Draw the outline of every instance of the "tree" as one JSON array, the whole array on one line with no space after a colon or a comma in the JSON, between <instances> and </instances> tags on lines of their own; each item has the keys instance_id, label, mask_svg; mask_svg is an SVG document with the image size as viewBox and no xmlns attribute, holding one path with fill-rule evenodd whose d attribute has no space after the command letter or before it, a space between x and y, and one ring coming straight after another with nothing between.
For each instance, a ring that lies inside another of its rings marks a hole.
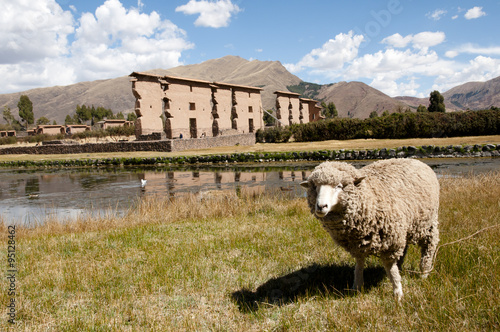
<instances>
[{"instance_id":1,"label":"tree","mask_svg":"<svg viewBox=\"0 0 500 332\"><path fill-rule=\"evenodd\" d=\"M378 117L378 113L376 111L372 111L369 116L369 118L374 118Z\"/></svg>"},{"instance_id":2,"label":"tree","mask_svg":"<svg viewBox=\"0 0 500 332\"><path fill-rule=\"evenodd\" d=\"M48 118L41 116L43 117L41 117L36 121L36 125L46 125L50 124L50 120Z\"/></svg>"},{"instance_id":3,"label":"tree","mask_svg":"<svg viewBox=\"0 0 500 332\"><path fill-rule=\"evenodd\" d=\"M73 118L68 114L67 116L66 114L65 121L65 125L70 125L74 124Z\"/></svg>"},{"instance_id":4,"label":"tree","mask_svg":"<svg viewBox=\"0 0 500 332\"><path fill-rule=\"evenodd\" d=\"M130 121L135 122L135 121L137 118L137 116L135 112L131 112L133 113L128 113L127 116L127 121Z\"/></svg>"},{"instance_id":5,"label":"tree","mask_svg":"<svg viewBox=\"0 0 500 332\"><path fill-rule=\"evenodd\" d=\"M429 101L430 103L428 109L429 112L438 112L445 113L444 97L439 93L440 92L436 90L432 92L431 91Z\"/></svg>"},{"instance_id":6,"label":"tree","mask_svg":"<svg viewBox=\"0 0 500 332\"><path fill-rule=\"evenodd\" d=\"M274 117L272 116L273 112L272 110L267 110L267 112L264 112L263 119L265 126L274 126L276 121ZM272 113L270 114L268 113Z\"/></svg>"},{"instance_id":7,"label":"tree","mask_svg":"<svg viewBox=\"0 0 500 332\"><path fill-rule=\"evenodd\" d=\"M14 116L12 115L10 107L6 106L4 106L3 114L3 118L7 123L10 127L12 125L15 120Z\"/></svg>"},{"instance_id":8,"label":"tree","mask_svg":"<svg viewBox=\"0 0 500 332\"><path fill-rule=\"evenodd\" d=\"M125 118L122 112L120 112L116 114L116 119L125 119Z\"/></svg>"},{"instance_id":9,"label":"tree","mask_svg":"<svg viewBox=\"0 0 500 332\"><path fill-rule=\"evenodd\" d=\"M76 108L76 116L78 120L78 123L83 123L92 119L92 115L90 107L89 109L86 105L79 106L81 105L77 105Z\"/></svg>"},{"instance_id":10,"label":"tree","mask_svg":"<svg viewBox=\"0 0 500 332\"><path fill-rule=\"evenodd\" d=\"M27 95L21 95L20 100L17 105L19 110L19 115L21 119L25 121L26 127L27 128L29 124L33 124L34 122L33 104Z\"/></svg>"},{"instance_id":11,"label":"tree","mask_svg":"<svg viewBox=\"0 0 500 332\"><path fill-rule=\"evenodd\" d=\"M100 106L96 108L92 105L91 111L92 121L92 125L104 119L104 118L113 119L114 117L113 112L109 109L104 109L106 108Z\"/></svg>"},{"instance_id":12,"label":"tree","mask_svg":"<svg viewBox=\"0 0 500 332\"><path fill-rule=\"evenodd\" d=\"M334 103L333 102L329 102L327 105L325 102L322 102L321 105L323 109L323 115L327 118L334 118L338 116L338 112Z\"/></svg>"},{"instance_id":13,"label":"tree","mask_svg":"<svg viewBox=\"0 0 500 332\"><path fill-rule=\"evenodd\" d=\"M420 104L417 109L417 113L421 113L428 112L427 108L424 105Z\"/></svg>"}]
</instances>

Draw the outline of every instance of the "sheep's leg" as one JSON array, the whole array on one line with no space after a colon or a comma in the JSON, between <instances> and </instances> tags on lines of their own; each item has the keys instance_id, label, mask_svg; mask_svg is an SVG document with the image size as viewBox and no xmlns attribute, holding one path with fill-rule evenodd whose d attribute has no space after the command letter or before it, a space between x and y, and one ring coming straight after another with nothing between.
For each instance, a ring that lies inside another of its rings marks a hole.
<instances>
[{"instance_id":1,"label":"sheep's leg","mask_svg":"<svg viewBox=\"0 0 500 332\"><path fill-rule=\"evenodd\" d=\"M363 287L364 282L363 277L363 272L365 260L365 257L356 257L356 262L354 274L354 289L359 290Z\"/></svg>"},{"instance_id":2,"label":"sheep's leg","mask_svg":"<svg viewBox=\"0 0 500 332\"><path fill-rule=\"evenodd\" d=\"M399 302L403 295L402 289L401 278L397 264L397 261L393 260L383 260L383 263L387 274L392 284L393 288L393 292Z\"/></svg>"},{"instance_id":3,"label":"sheep's leg","mask_svg":"<svg viewBox=\"0 0 500 332\"><path fill-rule=\"evenodd\" d=\"M431 235L426 239L420 242L421 252L421 256L420 267L422 274L422 278L426 278L431 270L432 268L434 257L437 247L439 240L439 231L437 227L432 227L430 231Z\"/></svg>"},{"instance_id":4,"label":"sheep's leg","mask_svg":"<svg viewBox=\"0 0 500 332\"><path fill-rule=\"evenodd\" d=\"M403 252L402 257L401 255L397 262L397 265L400 271L402 270L402 268L406 254L407 254L408 246L408 244L406 244L406 245Z\"/></svg>"}]
</instances>

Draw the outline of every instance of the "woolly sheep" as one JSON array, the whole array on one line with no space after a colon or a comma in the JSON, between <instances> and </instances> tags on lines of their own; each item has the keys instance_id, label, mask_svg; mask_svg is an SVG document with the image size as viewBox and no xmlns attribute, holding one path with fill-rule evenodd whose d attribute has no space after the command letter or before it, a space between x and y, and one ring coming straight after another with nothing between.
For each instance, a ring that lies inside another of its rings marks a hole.
<instances>
[{"instance_id":1,"label":"woolly sheep","mask_svg":"<svg viewBox=\"0 0 500 332\"><path fill-rule=\"evenodd\" d=\"M439 239L438 222L439 194L439 183L433 170L422 162L412 159L391 159L375 162L358 170L350 164L339 162L325 162L317 166L305 182L300 184L307 189L307 199L310 210L321 222L323 227L330 235L334 241L350 253L355 258L354 289L360 289L363 285L363 270L366 257L370 255L379 256L393 287L394 294L399 301L403 295L399 270L402 265L408 244L418 244L421 249L420 269L424 278L428 276Z\"/></svg>"}]
</instances>

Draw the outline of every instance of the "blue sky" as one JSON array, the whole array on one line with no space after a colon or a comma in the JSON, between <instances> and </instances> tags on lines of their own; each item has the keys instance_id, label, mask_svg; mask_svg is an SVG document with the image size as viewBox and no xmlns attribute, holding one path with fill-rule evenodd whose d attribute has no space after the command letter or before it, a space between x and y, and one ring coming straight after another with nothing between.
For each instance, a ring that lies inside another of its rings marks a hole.
<instances>
[{"instance_id":1,"label":"blue sky","mask_svg":"<svg viewBox=\"0 0 500 332\"><path fill-rule=\"evenodd\" d=\"M291 72L306 81L318 83L333 83L341 81L361 81L391 96L403 95L425 97L433 90L445 91L457 85L471 81L484 81L500 76L500 35L498 25L500 14L500 0L479 1L373 0L342 1L312 0L306 1L280 0L55 0L0 0L0 74L3 78L0 93L8 93L40 87L71 84L77 82L118 77L137 71L194 64L228 55L236 55L248 60L279 61Z\"/></svg>"}]
</instances>

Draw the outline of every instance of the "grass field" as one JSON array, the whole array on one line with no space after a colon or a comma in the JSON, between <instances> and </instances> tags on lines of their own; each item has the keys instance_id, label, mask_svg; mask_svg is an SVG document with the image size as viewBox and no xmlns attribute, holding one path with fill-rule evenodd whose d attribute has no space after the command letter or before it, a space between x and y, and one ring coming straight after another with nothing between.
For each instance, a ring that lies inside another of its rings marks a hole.
<instances>
[{"instance_id":1,"label":"grass field","mask_svg":"<svg viewBox=\"0 0 500 332\"><path fill-rule=\"evenodd\" d=\"M256 197L216 197L199 202L193 195L172 201L159 197L150 198L140 203L123 218L84 219L65 225L54 221L32 229L17 228L14 239L16 243L15 262L17 268L15 304L17 322L15 326L8 324L9 282L2 278L0 331L10 328L21 331L254 331L496 331L500 330L500 171L466 178L440 178L441 190L440 221L441 243L433 271L425 281L418 277L419 252L411 246L402 272L404 297L400 305L393 299L391 286L378 260L374 257L368 260L365 272L365 289L360 292L351 291L354 262L344 250L335 245L309 212L305 200L272 193ZM7 266L8 228L1 225L3 243L0 252Z\"/></svg>"},{"instance_id":2,"label":"grass field","mask_svg":"<svg viewBox=\"0 0 500 332\"><path fill-rule=\"evenodd\" d=\"M433 145L437 146L487 144L500 144L500 135L482 136L418 139L389 139L381 140L371 139L341 140L335 140L315 142L296 142L275 144L267 143L259 143L252 146L238 146L220 147L207 149L189 150L178 152L154 152L150 151L140 152L125 152L82 154L42 155L24 154L26 155L4 155L0 154L0 162L18 160L22 161L27 160L67 160L84 159L142 157L167 157L201 155L241 153L250 152L277 152L300 151L334 150L345 149L359 150L366 149L394 148L406 146L416 146Z\"/></svg>"}]
</instances>

